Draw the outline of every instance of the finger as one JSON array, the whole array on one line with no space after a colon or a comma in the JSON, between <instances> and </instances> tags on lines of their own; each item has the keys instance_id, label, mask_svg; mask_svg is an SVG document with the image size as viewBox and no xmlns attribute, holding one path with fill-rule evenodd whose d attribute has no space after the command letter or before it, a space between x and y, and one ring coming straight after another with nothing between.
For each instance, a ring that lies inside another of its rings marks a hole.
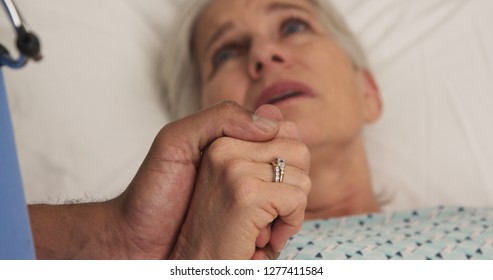
<instances>
[{"instance_id":1,"label":"finger","mask_svg":"<svg viewBox=\"0 0 493 280\"><path fill-rule=\"evenodd\" d=\"M277 135L277 137L283 137L292 139L296 140L300 140L300 136L298 128L293 122L285 121L281 122L279 122L279 131Z\"/></svg>"},{"instance_id":2,"label":"finger","mask_svg":"<svg viewBox=\"0 0 493 280\"><path fill-rule=\"evenodd\" d=\"M285 160L286 164L300 169L308 173L310 162L310 154L306 145L299 141L286 138L279 138L266 142L260 143L244 141L228 137L224 137L215 141L208 147L207 152L213 161L225 166L229 165L228 161L236 161L239 159L246 161L256 162L270 164L278 158L281 158Z\"/></svg>"},{"instance_id":3,"label":"finger","mask_svg":"<svg viewBox=\"0 0 493 280\"><path fill-rule=\"evenodd\" d=\"M227 176L233 176L236 178L243 178L249 176L253 176L262 182L267 183L274 183L275 175L272 164L252 162L248 161L245 161L238 165L240 166L235 167L235 174L231 174ZM290 185L301 189L308 195L311 186L311 182L309 177L305 171L296 167L295 167L289 165L285 167L283 180L281 183L286 185Z\"/></svg>"},{"instance_id":4,"label":"finger","mask_svg":"<svg viewBox=\"0 0 493 280\"><path fill-rule=\"evenodd\" d=\"M273 120L278 121L283 121L284 119L281 112L276 106L268 104L259 107L255 112L256 115Z\"/></svg>"},{"instance_id":5,"label":"finger","mask_svg":"<svg viewBox=\"0 0 493 280\"><path fill-rule=\"evenodd\" d=\"M261 248L266 246L269 242L271 238L271 223L261 230L257 238L256 243L256 247L257 247Z\"/></svg>"},{"instance_id":6,"label":"finger","mask_svg":"<svg viewBox=\"0 0 493 280\"><path fill-rule=\"evenodd\" d=\"M272 248L275 252L280 252L285 246L289 238L295 234L300 230L302 225L302 221L286 223L282 218L278 218L274 223L272 227L271 239L270 239L269 243ZM303 216L304 219L304 213Z\"/></svg>"},{"instance_id":7,"label":"finger","mask_svg":"<svg viewBox=\"0 0 493 280\"><path fill-rule=\"evenodd\" d=\"M301 189L307 196L311 188L311 181L308 175L304 170L291 166L286 166L284 170L284 174L283 178L281 182L275 182L275 171L273 170L274 166L270 166L270 170L267 168L263 168L260 174L265 182L279 184L287 185Z\"/></svg>"},{"instance_id":8,"label":"finger","mask_svg":"<svg viewBox=\"0 0 493 280\"><path fill-rule=\"evenodd\" d=\"M275 260L279 257L280 253L278 252L276 252L268 245L262 248L257 248L254 254L251 259L254 260Z\"/></svg>"},{"instance_id":9,"label":"finger","mask_svg":"<svg viewBox=\"0 0 493 280\"><path fill-rule=\"evenodd\" d=\"M231 101L225 101L181 120L170 123L163 128L159 134L153 147L159 149L171 149L176 148L173 160L191 160L196 164L198 164L201 152L211 143L218 138L226 136L247 141L257 141L261 142L273 139L277 134L279 130L279 126L277 122L250 112Z\"/></svg>"},{"instance_id":10,"label":"finger","mask_svg":"<svg viewBox=\"0 0 493 280\"><path fill-rule=\"evenodd\" d=\"M277 137L282 137L291 138L296 140L300 140L298 128L294 123L285 121L280 110L276 106L267 104L260 107L254 113L259 116L278 121L280 128Z\"/></svg>"},{"instance_id":11,"label":"finger","mask_svg":"<svg viewBox=\"0 0 493 280\"><path fill-rule=\"evenodd\" d=\"M304 214L307 203L307 195L298 188L287 187L277 183L273 183L271 187L274 192L278 193L277 197L274 197L273 204L278 213L278 218L274 220L272 225L270 245L275 252L280 252L284 247L289 238L300 230L304 220ZM283 194L281 197L279 190L275 189L282 189Z\"/></svg>"}]
</instances>

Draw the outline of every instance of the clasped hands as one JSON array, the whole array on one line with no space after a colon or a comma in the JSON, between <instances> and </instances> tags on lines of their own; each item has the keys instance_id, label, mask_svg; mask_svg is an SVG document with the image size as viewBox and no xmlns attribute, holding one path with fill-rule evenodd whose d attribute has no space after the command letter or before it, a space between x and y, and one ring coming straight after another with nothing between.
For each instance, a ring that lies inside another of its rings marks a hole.
<instances>
[{"instance_id":1,"label":"clasped hands","mask_svg":"<svg viewBox=\"0 0 493 280\"><path fill-rule=\"evenodd\" d=\"M128 255L134 258L168 259L275 259L291 235L299 231L304 219L304 214L311 185L308 175L310 158L308 148L300 141L296 126L292 123L284 121L279 110L275 106L264 105L252 113L231 102L224 102L184 119L168 124L160 131L140 169L131 184L122 195L112 201L117 229ZM286 163L283 181L279 183L273 182L273 169L271 162L278 157L282 157Z\"/></svg>"}]
</instances>

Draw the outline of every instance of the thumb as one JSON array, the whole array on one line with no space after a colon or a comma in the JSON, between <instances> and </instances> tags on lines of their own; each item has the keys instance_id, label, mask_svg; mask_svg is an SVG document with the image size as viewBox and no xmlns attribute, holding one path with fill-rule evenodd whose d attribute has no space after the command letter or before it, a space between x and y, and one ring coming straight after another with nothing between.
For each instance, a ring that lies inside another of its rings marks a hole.
<instances>
[{"instance_id":1,"label":"thumb","mask_svg":"<svg viewBox=\"0 0 493 280\"><path fill-rule=\"evenodd\" d=\"M221 137L229 137L247 141L262 142L272 140L279 133L279 124L275 120L282 116L279 110L273 106L267 106L275 109L268 108L260 110L260 114L249 111L231 101L225 101L181 120L166 125L159 134L153 146L156 148L162 147L169 151L169 148L178 148L174 151L182 154L175 154L174 159L190 161L197 165L200 159L202 151L214 141Z\"/></svg>"},{"instance_id":2,"label":"thumb","mask_svg":"<svg viewBox=\"0 0 493 280\"><path fill-rule=\"evenodd\" d=\"M285 121L283 116L280 110L276 106L272 105L263 105L256 110L255 114L262 117L278 121L279 128L279 132L277 137L282 137L289 138L297 140L300 140L300 137L298 127L293 122Z\"/></svg>"}]
</instances>

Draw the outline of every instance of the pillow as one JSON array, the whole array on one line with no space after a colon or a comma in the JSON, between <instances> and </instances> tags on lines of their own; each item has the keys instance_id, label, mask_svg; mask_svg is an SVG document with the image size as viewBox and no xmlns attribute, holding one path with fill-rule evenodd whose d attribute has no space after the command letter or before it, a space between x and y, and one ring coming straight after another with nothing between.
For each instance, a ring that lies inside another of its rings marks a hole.
<instances>
[{"instance_id":1,"label":"pillow","mask_svg":"<svg viewBox=\"0 0 493 280\"><path fill-rule=\"evenodd\" d=\"M367 147L374 177L375 192L387 202L383 209L393 210L448 204L457 204L469 206L491 206L493 202L493 125L493 33L490 28L493 24L493 1L431 0L433 1L334 0L365 47L380 87L385 105L384 113L380 121L366 130Z\"/></svg>"},{"instance_id":2,"label":"pillow","mask_svg":"<svg viewBox=\"0 0 493 280\"><path fill-rule=\"evenodd\" d=\"M29 202L64 202L68 200L96 200L114 197L126 188L146 154L154 137L167 120L160 95L161 91L158 72L160 52L165 41L164 28L172 17L174 8L168 1L156 0L137 1L129 0L51 0L39 1L17 0L16 4L31 28L41 39L44 58L40 63L30 63L21 70L4 70L26 197ZM0 18L0 37L4 44L13 42L13 31L2 11Z\"/></svg>"}]
</instances>

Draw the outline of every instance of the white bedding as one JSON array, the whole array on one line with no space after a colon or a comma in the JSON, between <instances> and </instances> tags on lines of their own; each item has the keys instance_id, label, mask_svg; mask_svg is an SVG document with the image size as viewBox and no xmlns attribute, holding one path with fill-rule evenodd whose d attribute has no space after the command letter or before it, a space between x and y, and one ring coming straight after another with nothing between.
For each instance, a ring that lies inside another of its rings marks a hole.
<instances>
[{"instance_id":1,"label":"white bedding","mask_svg":"<svg viewBox=\"0 0 493 280\"><path fill-rule=\"evenodd\" d=\"M172 10L168 1L154 0L137 1L131 0L48 0L44 1L26 0L16 0L17 4L30 26L41 37L44 60L38 64L32 63L20 71L5 70L5 74L26 195L29 201L43 201L60 202L73 199L91 200L108 198L120 193L127 186L147 152L154 137L167 120L160 97L160 87L158 78L159 56L164 39L164 31ZM12 31L2 13L0 29L2 43L12 36Z\"/></svg>"},{"instance_id":2,"label":"white bedding","mask_svg":"<svg viewBox=\"0 0 493 280\"><path fill-rule=\"evenodd\" d=\"M40 64L32 64L20 71L4 71L6 79L26 194L29 201L45 201L60 202L70 199L88 198L103 199L117 194L124 189L137 169L157 131L167 120L161 103L158 76L159 52L165 42L166 27L174 14L173 0L133 0L17 0L16 2L33 29L41 36L45 58ZM367 144L375 180L375 190L388 210L452 204L468 206L485 206L493 204L493 126L493 31L493 0L335 0L366 47L385 101L385 111L381 122L366 129ZM4 17L0 15L0 37L4 44L13 35Z\"/></svg>"}]
</instances>

